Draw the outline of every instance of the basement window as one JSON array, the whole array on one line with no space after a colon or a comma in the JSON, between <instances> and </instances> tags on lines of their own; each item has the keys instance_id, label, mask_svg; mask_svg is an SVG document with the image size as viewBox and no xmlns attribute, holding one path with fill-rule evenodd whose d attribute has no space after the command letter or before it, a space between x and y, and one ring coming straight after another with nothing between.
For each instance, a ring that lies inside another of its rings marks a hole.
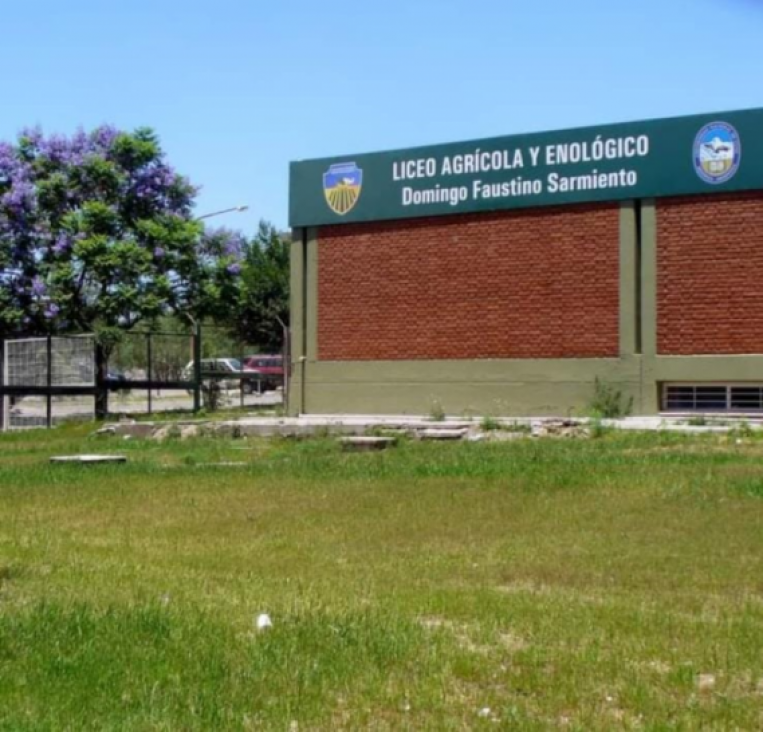
<instances>
[{"instance_id":1,"label":"basement window","mask_svg":"<svg viewBox=\"0 0 763 732\"><path fill-rule=\"evenodd\" d=\"M670 412L763 412L763 384L665 384L663 388L662 401L662 410Z\"/></svg>"}]
</instances>

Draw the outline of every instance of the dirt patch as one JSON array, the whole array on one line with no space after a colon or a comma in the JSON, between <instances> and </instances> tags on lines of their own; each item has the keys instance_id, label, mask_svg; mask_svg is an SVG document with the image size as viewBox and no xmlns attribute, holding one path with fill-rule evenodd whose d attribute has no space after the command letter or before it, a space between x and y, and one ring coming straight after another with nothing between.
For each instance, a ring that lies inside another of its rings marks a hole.
<instances>
[{"instance_id":1,"label":"dirt patch","mask_svg":"<svg viewBox=\"0 0 763 732\"><path fill-rule=\"evenodd\" d=\"M474 638L476 628L466 623L458 623L439 617L425 617L420 619L420 623L428 630L443 630L451 634L460 648L470 653L486 656L498 652L507 652L514 653L527 649L530 645L527 641L511 631L503 631L498 633L494 643L477 642Z\"/></svg>"}]
</instances>

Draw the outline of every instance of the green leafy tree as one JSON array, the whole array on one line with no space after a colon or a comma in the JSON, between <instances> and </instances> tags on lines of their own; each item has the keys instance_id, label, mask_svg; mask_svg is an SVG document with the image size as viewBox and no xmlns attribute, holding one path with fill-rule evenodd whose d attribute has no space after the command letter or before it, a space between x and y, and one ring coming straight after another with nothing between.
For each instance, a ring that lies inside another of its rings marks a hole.
<instances>
[{"instance_id":1,"label":"green leafy tree","mask_svg":"<svg viewBox=\"0 0 763 732\"><path fill-rule=\"evenodd\" d=\"M241 287L239 295L237 316L233 325L237 337L242 343L257 344L264 351L279 352L283 345L284 329L289 323L290 238L280 233L270 224L261 221L257 234L247 247L242 267Z\"/></svg>"}]
</instances>

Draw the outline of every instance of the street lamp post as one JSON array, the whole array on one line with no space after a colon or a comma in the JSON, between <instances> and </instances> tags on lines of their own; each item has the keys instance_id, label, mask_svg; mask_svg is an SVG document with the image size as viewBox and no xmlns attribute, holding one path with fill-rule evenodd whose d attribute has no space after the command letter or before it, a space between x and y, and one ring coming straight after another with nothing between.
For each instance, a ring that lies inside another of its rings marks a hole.
<instances>
[{"instance_id":1,"label":"street lamp post","mask_svg":"<svg viewBox=\"0 0 763 732\"><path fill-rule=\"evenodd\" d=\"M241 205L203 215L196 218L197 221L221 215L228 213L240 212L244 212L249 209L249 205Z\"/></svg>"},{"instance_id":2,"label":"street lamp post","mask_svg":"<svg viewBox=\"0 0 763 732\"><path fill-rule=\"evenodd\" d=\"M191 339L192 358L194 365L194 412L198 412L201 407L201 383L202 379L201 364L201 324L189 315L189 318L193 324L194 334ZM247 211L249 207L247 204L237 206L205 214L194 219L199 221L229 213L239 213Z\"/></svg>"}]
</instances>

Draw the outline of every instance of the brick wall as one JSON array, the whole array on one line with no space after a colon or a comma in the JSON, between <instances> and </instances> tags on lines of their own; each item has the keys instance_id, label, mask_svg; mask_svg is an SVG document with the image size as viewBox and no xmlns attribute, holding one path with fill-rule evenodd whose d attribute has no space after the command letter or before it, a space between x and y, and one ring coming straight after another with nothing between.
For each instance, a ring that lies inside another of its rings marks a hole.
<instances>
[{"instance_id":1,"label":"brick wall","mask_svg":"<svg viewBox=\"0 0 763 732\"><path fill-rule=\"evenodd\" d=\"M658 353L665 355L742 354L763 353L763 194L758 193L666 199L657 202L658 309L657 314Z\"/></svg>"},{"instance_id":2,"label":"brick wall","mask_svg":"<svg viewBox=\"0 0 763 732\"><path fill-rule=\"evenodd\" d=\"M611 204L513 212L459 215L405 221L323 227L318 234L318 354L320 360L376 360L423 359L613 357L618 356L619 270L619 206Z\"/></svg>"}]
</instances>

